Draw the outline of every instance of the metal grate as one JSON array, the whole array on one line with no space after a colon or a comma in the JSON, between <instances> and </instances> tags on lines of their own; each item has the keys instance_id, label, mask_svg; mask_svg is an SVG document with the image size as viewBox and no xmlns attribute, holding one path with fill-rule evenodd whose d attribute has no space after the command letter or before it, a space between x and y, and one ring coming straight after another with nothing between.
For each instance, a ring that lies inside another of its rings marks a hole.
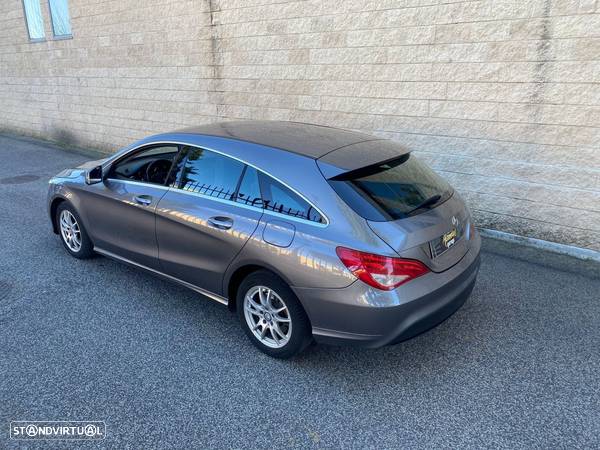
<instances>
[{"instance_id":1,"label":"metal grate","mask_svg":"<svg viewBox=\"0 0 600 450\"><path fill-rule=\"evenodd\" d=\"M183 187L184 190L209 196L232 201L264 209L286 215L307 220L312 222L323 223L322 217L312 206L306 211L300 211L276 202L272 203L259 198L247 198L241 195L235 196L235 192L216 186L191 182L187 182Z\"/></svg>"}]
</instances>

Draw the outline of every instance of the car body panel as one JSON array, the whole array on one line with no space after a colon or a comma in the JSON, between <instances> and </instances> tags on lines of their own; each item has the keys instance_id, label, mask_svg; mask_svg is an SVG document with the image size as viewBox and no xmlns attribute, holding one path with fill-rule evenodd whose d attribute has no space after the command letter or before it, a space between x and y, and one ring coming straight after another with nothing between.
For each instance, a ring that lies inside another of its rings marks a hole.
<instances>
[{"instance_id":1,"label":"car body panel","mask_svg":"<svg viewBox=\"0 0 600 450\"><path fill-rule=\"evenodd\" d=\"M317 159L317 163L325 178L331 178L345 172L351 171L380 162L390 160L409 152L408 148L390 140L377 139L379 140L364 141L345 146L332 151Z\"/></svg>"},{"instance_id":2,"label":"car body panel","mask_svg":"<svg viewBox=\"0 0 600 450\"><path fill-rule=\"evenodd\" d=\"M165 273L215 293L222 294L222 280L224 272L256 229L263 213L255 208L246 208L242 205L176 189L170 189L161 200L156 211L156 233L161 270ZM214 217L225 217L231 219L232 226L228 229L221 229L211 225L210 219Z\"/></svg>"},{"instance_id":3,"label":"car body panel","mask_svg":"<svg viewBox=\"0 0 600 450\"><path fill-rule=\"evenodd\" d=\"M79 194L86 205L86 217L89 223L93 224L89 229L89 233L96 247L127 259L133 260L145 266L155 269L159 268L155 226L155 209L159 201L168 191L167 187L121 180L107 179L105 182L91 185L86 189L79 190ZM150 202L147 204L139 203L136 199L142 199Z\"/></svg>"},{"instance_id":4,"label":"car body panel","mask_svg":"<svg viewBox=\"0 0 600 450\"><path fill-rule=\"evenodd\" d=\"M318 341L328 343L340 343L347 342L369 347L378 347L389 344L402 337L411 337L410 329L433 314L432 326L442 321L457 309L445 310L444 306L465 300L476 278L479 268L480 237L476 235L472 239L469 251L458 263L442 274L431 272L391 291L374 290L359 280L343 289L335 289L293 288L298 297L303 300L303 304L312 321L313 334Z\"/></svg>"},{"instance_id":5,"label":"car body panel","mask_svg":"<svg viewBox=\"0 0 600 450\"><path fill-rule=\"evenodd\" d=\"M313 158L318 158L336 149L359 142L379 139L371 135L319 125L282 121L231 121L227 122L213 123L178 130L176 133L191 135L199 135L226 138L247 143L253 143L268 147L286 150L288 152Z\"/></svg>"},{"instance_id":6,"label":"car body panel","mask_svg":"<svg viewBox=\"0 0 600 450\"><path fill-rule=\"evenodd\" d=\"M435 208L414 216L392 221L382 222L368 221L369 226L375 233L392 247L401 256L420 260L435 272L441 272L451 267L459 261L469 249L468 232L469 234L470 216L458 194L454 193L448 200ZM440 255L433 258L430 252L429 243L458 227L461 231L461 236L454 244Z\"/></svg>"}]
</instances>

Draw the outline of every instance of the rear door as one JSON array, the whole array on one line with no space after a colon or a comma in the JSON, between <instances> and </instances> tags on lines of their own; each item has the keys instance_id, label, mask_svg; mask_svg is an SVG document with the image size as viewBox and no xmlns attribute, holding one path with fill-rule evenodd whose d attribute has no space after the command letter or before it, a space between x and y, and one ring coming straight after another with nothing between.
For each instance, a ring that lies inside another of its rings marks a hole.
<instances>
[{"instance_id":1,"label":"rear door","mask_svg":"<svg viewBox=\"0 0 600 450\"><path fill-rule=\"evenodd\" d=\"M228 266L254 232L263 213L256 170L235 159L197 147L187 147L185 159L177 175L175 185L161 199L156 210L156 229L161 267L163 272L216 294L221 294L223 276Z\"/></svg>"}]
</instances>

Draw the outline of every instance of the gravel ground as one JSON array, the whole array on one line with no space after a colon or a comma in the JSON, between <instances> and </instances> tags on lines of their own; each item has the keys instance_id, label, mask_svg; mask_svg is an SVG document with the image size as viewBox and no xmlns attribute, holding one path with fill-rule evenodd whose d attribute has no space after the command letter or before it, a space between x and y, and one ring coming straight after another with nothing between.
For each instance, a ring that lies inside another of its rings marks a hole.
<instances>
[{"instance_id":1,"label":"gravel ground","mask_svg":"<svg viewBox=\"0 0 600 450\"><path fill-rule=\"evenodd\" d=\"M437 328L408 342L377 350L367 350L314 346L293 361L277 361L258 353L243 334L234 316L224 307L176 285L102 257L82 262L69 257L50 228L45 206L46 182L51 175L90 158L33 141L0 136L0 400L0 448L16 448L21 441L9 441L8 433L10 420L105 420L108 434L101 446L111 448L236 448L315 447L437 448L600 447L600 277L595 269L564 258L553 265L553 255L504 247L498 243L484 243L481 272L473 294L462 309ZM98 443L80 442L81 447L96 447Z\"/></svg>"}]
</instances>

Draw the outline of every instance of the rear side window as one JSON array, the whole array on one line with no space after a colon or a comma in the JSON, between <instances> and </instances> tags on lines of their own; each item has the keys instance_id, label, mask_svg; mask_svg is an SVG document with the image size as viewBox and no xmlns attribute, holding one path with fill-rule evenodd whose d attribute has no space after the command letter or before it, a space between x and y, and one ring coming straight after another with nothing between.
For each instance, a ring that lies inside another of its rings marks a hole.
<instances>
[{"instance_id":1,"label":"rear side window","mask_svg":"<svg viewBox=\"0 0 600 450\"><path fill-rule=\"evenodd\" d=\"M260 173L259 176L264 209L286 215L318 223L325 223L324 219L318 211L311 205L290 189L267 175Z\"/></svg>"},{"instance_id":2,"label":"rear side window","mask_svg":"<svg viewBox=\"0 0 600 450\"><path fill-rule=\"evenodd\" d=\"M244 168L244 164L238 161L216 153L204 149L192 147L187 149L187 157L183 166L179 184L180 188L184 190L209 196L228 200L232 200Z\"/></svg>"},{"instance_id":3,"label":"rear side window","mask_svg":"<svg viewBox=\"0 0 600 450\"><path fill-rule=\"evenodd\" d=\"M387 221L400 219L421 213L426 210L433 208L447 200L454 192L449 184L411 154L406 154L395 159L349 172L335 177L328 181L342 199L360 215L368 220L379 221Z\"/></svg>"},{"instance_id":4,"label":"rear side window","mask_svg":"<svg viewBox=\"0 0 600 450\"><path fill-rule=\"evenodd\" d=\"M264 205L261 196L258 174L257 170L251 166L246 166L236 197L235 201L239 203L260 208Z\"/></svg>"}]
</instances>

